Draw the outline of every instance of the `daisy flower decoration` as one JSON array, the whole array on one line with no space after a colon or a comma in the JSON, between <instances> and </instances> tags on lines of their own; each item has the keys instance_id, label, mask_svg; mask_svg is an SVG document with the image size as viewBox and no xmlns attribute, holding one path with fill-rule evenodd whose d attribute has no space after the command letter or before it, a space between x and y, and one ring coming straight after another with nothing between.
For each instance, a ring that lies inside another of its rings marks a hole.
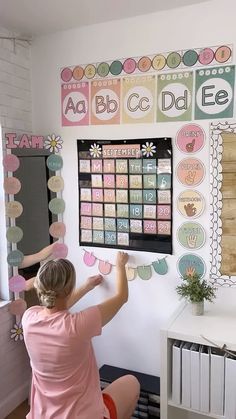
<instances>
[{"instance_id":1,"label":"daisy flower decoration","mask_svg":"<svg viewBox=\"0 0 236 419\"><path fill-rule=\"evenodd\" d=\"M48 148L50 152L54 152L58 153L62 147L63 140L62 140L60 136L56 136L55 134L50 134L45 141L45 147L47 150Z\"/></svg>"},{"instance_id":2,"label":"daisy flower decoration","mask_svg":"<svg viewBox=\"0 0 236 419\"><path fill-rule=\"evenodd\" d=\"M18 338L21 342L23 339L23 331L21 323L17 324L16 322L11 330L11 339L15 339L13 340L18 341Z\"/></svg>"},{"instance_id":3,"label":"daisy flower decoration","mask_svg":"<svg viewBox=\"0 0 236 419\"><path fill-rule=\"evenodd\" d=\"M100 146L95 143L94 143L89 150L92 157L97 158L101 156L102 152L102 150Z\"/></svg>"},{"instance_id":4,"label":"daisy flower decoration","mask_svg":"<svg viewBox=\"0 0 236 419\"><path fill-rule=\"evenodd\" d=\"M156 146L152 143L154 142L146 142L146 144L143 144L142 147L142 154L147 157L152 157L156 152Z\"/></svg>"}]
</instances>

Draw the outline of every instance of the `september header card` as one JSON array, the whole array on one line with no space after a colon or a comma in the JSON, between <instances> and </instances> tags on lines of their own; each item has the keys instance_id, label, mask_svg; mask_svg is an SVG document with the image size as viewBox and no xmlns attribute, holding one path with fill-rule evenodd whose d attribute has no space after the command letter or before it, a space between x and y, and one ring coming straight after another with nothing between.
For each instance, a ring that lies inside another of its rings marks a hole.
<instances>
[{"instance_id":1,"label":"september header card","mask_svg":"<svg viewBox=\"0 0 236 419\"><path fill-rule=\"evenodd\" d=\"M153 138L149 139L117 140L77 140L78 156L79 200L79 238L81 246L92 246L107 247L147 251L168 254L172 254L172 146L170 138Z\"/></svg>"}]
</instances>

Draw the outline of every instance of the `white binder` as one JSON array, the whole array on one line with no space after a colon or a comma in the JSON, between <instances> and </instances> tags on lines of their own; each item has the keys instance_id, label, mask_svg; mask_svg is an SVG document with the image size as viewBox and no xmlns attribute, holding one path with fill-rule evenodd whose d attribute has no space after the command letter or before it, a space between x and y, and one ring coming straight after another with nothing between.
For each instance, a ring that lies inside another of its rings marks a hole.
<instances>
[{"instance_id":1,"label":"white binder","mask_svg":"<svg viewBox=\"0 0 236 419\"><path fill-rule=\"evenodd\" d=\"M191 374L190 376L191 370L191 361L190 354L191 356L190 348L192 344L192 343L188 342L183 345L182 350L182 405L185 407L190 408L191 404Z\"/></svg>"},{"instance_id":2,"label":"white binder","mask_svg":"<svg viewBox=\"0 0 236 419\"><path fill-rule=\"evenodd\" d=\"M182 350L183 342L179 341L175 341L173 344L172 349L172 399L173 403L178 404L182 403L181 402L181 378L182 358Z\"/></svg>"},{"instance_id":3,"label":"white binder","mask_svg":"<svg viewBox=\"0 0 236 419\"><path fill-rule=\"evenodd\" d=\"M200 411L205 413L209 413L210 407L210 351L209 347L205 346L201 346L200 349Z\"/></svg>"},{"instance_id":4,"label":"white binder","mask_svg":"<svg viewBox=\"0 0 236 419\"><path fill-rule=\"evenodd\" d=\"M225 360L224 355L222 351L216 348L211 348L211 374L210 397L210 409L211 413L218 415L223 415L224 411L224 378Z\"/></svg>"},{"instance_id":5,"label":"white binder","mask_svg":"<svg viewBox=\"0 0 236 419\"><path fill-rule=\"evenodd\" d=\"M193 409L199 411L200 409L200 355L199 348L200 348L199 344L194 343L191 345L190 352L190 366L191 372L190 370L191 390L191 394L190 398L191 402L191 409Z\"/></svg>"},{"instance_id":6,"label":"white binder","mask_svg":"<svg viewBox=\"0 0 236 419\"><path fill-rule=\"evenodd\" d=\"M235 419L236 417L236 358L230 357L228 354L225 359L225 412L224 414L226 419Z\"/></svg>"}]
</instances>

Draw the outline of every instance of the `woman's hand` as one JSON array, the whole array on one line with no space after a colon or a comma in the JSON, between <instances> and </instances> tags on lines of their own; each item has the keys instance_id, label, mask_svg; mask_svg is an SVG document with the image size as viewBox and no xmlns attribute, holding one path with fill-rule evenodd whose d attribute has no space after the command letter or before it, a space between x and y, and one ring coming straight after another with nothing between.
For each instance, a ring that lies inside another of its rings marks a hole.
<instances>
[{"instance_id":1,"label":"woman's hand","mask_svg":"<svg viewBox=\"0 0 236 419\"><path fill-rule=\"evenodd\" d=\"M93 289L97 286L101 284L103 280L104 279L102 275L98 274L98 275L91 276L86 280L86 284L88 288L88 290L92 290Z\"/></svg>"},{"instance_id":2,"label":"woman's hand","mask_svg":"<svg viewBox=\"0 0 236 419\"><path fill-rule=\"evenodd\" d=\"M116 267L119 268L124 267L128 261L129 255L127 253L120 251L117 253L116 262Z\"/></svg>"}]
</instances>

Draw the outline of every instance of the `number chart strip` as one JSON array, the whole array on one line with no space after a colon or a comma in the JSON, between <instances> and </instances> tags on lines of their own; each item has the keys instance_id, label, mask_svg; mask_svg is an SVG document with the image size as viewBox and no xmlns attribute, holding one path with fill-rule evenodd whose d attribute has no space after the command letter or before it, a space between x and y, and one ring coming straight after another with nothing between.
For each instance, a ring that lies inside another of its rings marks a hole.
<instances>
[{"instance_id":1,"label":"number chart strip","mask_svg":"<svg viewBox=\"0 0 236 419\"><path fill-rule=\"evenodd\" d=\"M153 138L149 139L125 140L77 140L78 149L79 203L80 223L79 240L81 246L93 246L130 249L172 254L172 146L170 138Z\"/></svg>"}]
</instances>

